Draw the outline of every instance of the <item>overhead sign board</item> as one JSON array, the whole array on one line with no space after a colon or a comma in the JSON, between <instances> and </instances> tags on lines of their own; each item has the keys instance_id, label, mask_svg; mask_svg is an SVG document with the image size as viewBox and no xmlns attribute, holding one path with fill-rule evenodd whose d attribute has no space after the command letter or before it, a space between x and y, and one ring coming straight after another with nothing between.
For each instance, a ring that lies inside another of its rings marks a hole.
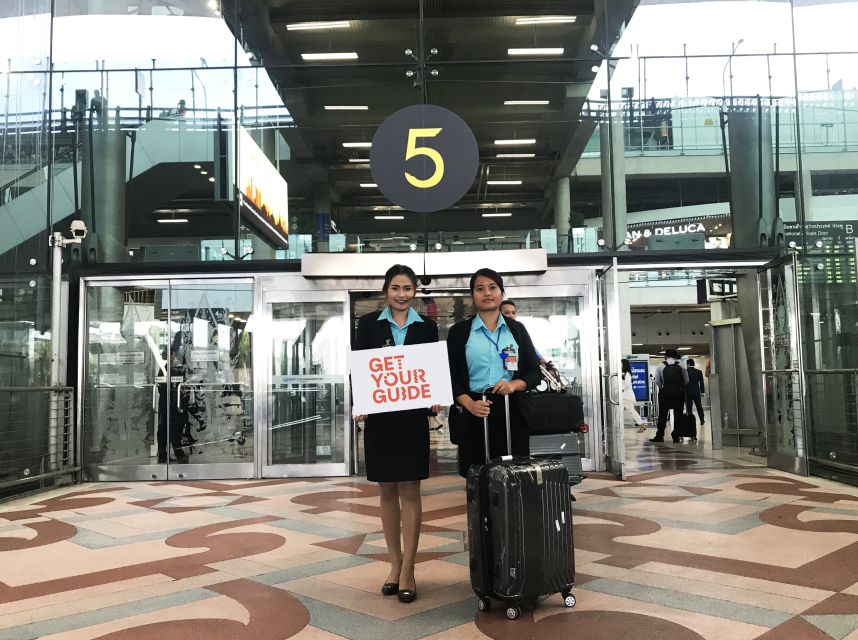
<instances>
[{"instance_id":1,"label":"overhead sign board","mask_svg":"<svg viewBox=\"0 0 858 640\"><path fill-rule=\"evenodd\" d=\"M472 130L458 115L447 109L434 105L412 105L396 112L384 121L373 137L370 158L370 166L373 178L379 189L391 202L409 211L426 213L440 211L454 204L472 187L479 166L479 149Z\"/></svg>"}]
</instances>

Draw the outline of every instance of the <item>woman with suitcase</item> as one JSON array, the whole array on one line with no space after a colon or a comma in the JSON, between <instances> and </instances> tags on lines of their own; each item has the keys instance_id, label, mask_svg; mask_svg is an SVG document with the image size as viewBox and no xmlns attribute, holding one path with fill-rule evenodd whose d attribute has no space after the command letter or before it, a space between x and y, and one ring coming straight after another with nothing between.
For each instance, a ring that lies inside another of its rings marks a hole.
<instances>
[{"instance_id":1,"label":"woman with suitcase","mask_svg":"<svg viewBox=\"0 0 858 640\"><path fill-rule=\"evenodd\" d=\"M459 472L464 478L471 464L485 463L485 448L483 430L483 418L489 416L490 452L492 458L507 454L505 434L505 415L502 402L492 411L493 399L534 388L540 381L539 361L532 340L523 324L501 314L500 307L504 297L503 280L497 272L485 268L478 270L470 279L470 290L477 315L451 326L447 341L454 401L470 416L466 426L457 439L459 446ZM513 455L529 456L529 436L527 426L512 395L510 410ZM491 394L483 401L482 391L491 387Z\"/></svg>"},{"instance_id":2,"label":"woman with suitcase","mask_svg":"<svg viewBox=\"0 0 858 640\"><path fill-rule=\"evenodd\" d=\"M390 573L381 590L385 596L397 595L399 600L405 603L414 601L417 595L414 571L422 517L420 481L429 477L429 449L428 408L354 417L359 420L365 419L364 444L367 479L379 483L382 526L391 564ZM439 341L437 324L411 308L417 289L417 279L413 269L404 265L394 265L386 272L383 288L388 304L382 311L368 314L359 319L353 349L358 350L435 342ZM442 407L432 407L431 411L438 412Z\"/></svg>"}]
</instances>

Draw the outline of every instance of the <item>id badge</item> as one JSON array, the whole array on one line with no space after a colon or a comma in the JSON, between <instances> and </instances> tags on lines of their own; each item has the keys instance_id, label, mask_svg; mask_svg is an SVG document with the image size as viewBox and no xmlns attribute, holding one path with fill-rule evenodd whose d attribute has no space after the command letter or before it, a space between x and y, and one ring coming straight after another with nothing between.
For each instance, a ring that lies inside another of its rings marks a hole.
<instances>
[{"instance_id":1,"label":"id badge","mask_svg":"<svg viewBox=\"0 0 858 640\"><path fill-rule=\"evenodd\" d=\"M509 347L504 350L505 355L504 360L504 368L508 371L514 372L518 370L517 351L513 348Z\"/></svg>"}]
</instances>

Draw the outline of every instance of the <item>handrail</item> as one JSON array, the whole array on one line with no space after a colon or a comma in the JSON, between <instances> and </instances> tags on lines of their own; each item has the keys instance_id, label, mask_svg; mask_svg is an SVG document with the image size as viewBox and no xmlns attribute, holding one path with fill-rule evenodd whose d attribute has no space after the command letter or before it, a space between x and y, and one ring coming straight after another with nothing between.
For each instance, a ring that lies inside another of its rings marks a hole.
<instances>
[{"instance_id":1,"label":"handrail","mask_svg":"<svg viewBox=\"0 0 858 640\"><path fill-rule=\"evenodd\" d=\"M82 143L77 143L58 154L51 160L46 161L29 170L0 187L0 193L9 188L11 188L18 182L48 167L53 162L66 156L79 149L82 145Z\"/></svg>"},{"instance_id":2,"label":"handrail","mask_svg":"<svg viewBox=\"0 0 858 640\"><path fill-rule=\"evenodd\" d=\"M841 369L814 369L816 370L806 369L804 373L819 374L817 375L828 374L858 374L858 368L845 368Z\"/></svg>"}]
</instances>

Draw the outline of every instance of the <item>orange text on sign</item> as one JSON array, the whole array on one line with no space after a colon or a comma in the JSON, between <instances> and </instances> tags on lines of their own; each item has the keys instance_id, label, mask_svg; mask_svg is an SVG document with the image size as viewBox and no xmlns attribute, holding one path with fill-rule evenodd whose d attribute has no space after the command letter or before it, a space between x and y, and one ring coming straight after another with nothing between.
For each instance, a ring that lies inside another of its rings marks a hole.
<instances>
[{"instance_id":1,"label":"orange text on sign","mask_svg":"<svg viewBox=\"0 0 858 640\"><path fill-rule=\"evenodd\" d=\"M373 403L380 404L431 397L430 385L426 381L425 370L420 368L412 369L405 369L403 365L404 356L398 355L381 358L372 358L369 362L370 376L376 387L372 393Z\"/></svg>"}]
</instances>

